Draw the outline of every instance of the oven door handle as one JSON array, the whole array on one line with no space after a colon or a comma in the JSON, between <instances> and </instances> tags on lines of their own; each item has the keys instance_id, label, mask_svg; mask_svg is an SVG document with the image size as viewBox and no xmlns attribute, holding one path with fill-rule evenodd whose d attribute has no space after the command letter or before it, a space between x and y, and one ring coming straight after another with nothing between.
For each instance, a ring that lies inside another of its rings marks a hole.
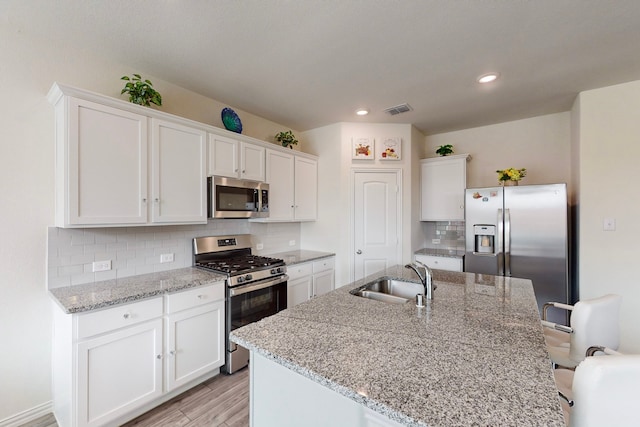
<instances>
[{"instance_id":1,"label":"oven door handle","mask_svg":"<svg viewBox=\"0 0 640 427\"><path fill-rule=\"evenodd\" d=\"M266 288L288 281L288 275L285 274L274 279L267 279L267 280L249 284L239 287L229 288L229 296L236 296Z\"/></svg>"}]
</instances>

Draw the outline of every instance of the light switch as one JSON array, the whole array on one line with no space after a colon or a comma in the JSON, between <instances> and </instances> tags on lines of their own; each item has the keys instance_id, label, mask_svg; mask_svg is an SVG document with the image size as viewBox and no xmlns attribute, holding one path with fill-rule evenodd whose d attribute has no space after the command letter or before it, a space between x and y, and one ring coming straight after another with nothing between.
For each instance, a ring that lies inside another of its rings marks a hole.
<instances>
[{"instance_id":1,"label":"light switch","mask_svg":"<svg viewBox=\"0 0 640 427\"><path fill-rule=\"evenodd\" d=\"M603 223L603 230L606 231L615 231L616 227L616 222L614 218L604 218Z\"/></svg>"}]
</instances>

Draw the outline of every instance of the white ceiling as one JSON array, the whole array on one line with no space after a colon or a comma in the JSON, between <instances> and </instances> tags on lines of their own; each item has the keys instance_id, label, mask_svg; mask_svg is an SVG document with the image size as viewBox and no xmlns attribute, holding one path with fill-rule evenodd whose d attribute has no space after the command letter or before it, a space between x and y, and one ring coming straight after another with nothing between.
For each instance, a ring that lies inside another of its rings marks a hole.
<instances>
[{"instance_id":1,"label":"white ceiling","mask_svg":"<svg viewBox=\"0 0 640 427\"><path fill-rule=\"evenodd\" d=\"M152 75L243 110L302 131L342 121L363 121L381 123L412 123L426 135L568 110L579 91L640 79L640 0L207 0L0 0L0 24L13 26L19 31L90 49L110 60L129 65L134 72ZM474 83L477 76L490 71L499 71L502 77L490 87ZM404 102L411 104L413 111L392 117L381 111ZM355 109L364 106L373 112L365 118L355 117Z\"/></svg>"}]
</instances>

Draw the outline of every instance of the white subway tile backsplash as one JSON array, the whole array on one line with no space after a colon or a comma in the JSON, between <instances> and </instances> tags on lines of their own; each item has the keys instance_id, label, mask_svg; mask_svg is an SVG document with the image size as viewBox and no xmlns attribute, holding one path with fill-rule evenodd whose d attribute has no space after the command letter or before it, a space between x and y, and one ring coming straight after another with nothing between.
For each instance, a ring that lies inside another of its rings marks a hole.
<instances>
[{"instance_id":1,"label":"white subway tile backsplash","mask_svg":"<svg viewBox=\"0 0 640 427\"><path fill-rule=\"evenodd\" d=\"M153 265L139 265L141 266L137 266L135 270L135 275L146 274L153 273L154 271Z\"/></svg>"},{"instance_id":2,"label":"white subway tile backsplash","mask_svg":"<svg viewBox=\"0 0 640 427\"><path fill-rule=\"evenodd\" d=\"M47 285L49 289L71 286L71 278L68 276L61 277L59 276L54 277L50 276L48 278Z\"/></svg>"},{"instance_id":3,"label":"white subway tile backsplash","mask_svg":"<svg viewBox=\"0 0 640 427\"><path fill-rule=\"evenodd\" d=\"M95 277L96 273L84 273L82 274L74 275L69 277L70 281L70 285L77 285L86 283L90 283L96 281Z\"/></svg>"},{"instance_id":4,"label":"white subway tile backsplash","mask_svg":"<svg viewBox=\"0 0 640 427\"><path fill-rule=\"evenodd\" d=\"M252 223L242 219L210 220L206 225L111 228L93 229L66 229L49 227L47 231L48 288L69 286L116 278L120 278L166 270L192 266L192 238L211 235L253 234L253 252L257 254L266 254L299 249L300 235L300 223ZM92 262L98 260L112 260L112 270L92 273ZM160 263L160 254L174 253L174 262ZM257 242L263 243L263 248L260 252L254 249ZM291 240L296 241L296 246L288 246Z\"/></svg>"}]
</instances>

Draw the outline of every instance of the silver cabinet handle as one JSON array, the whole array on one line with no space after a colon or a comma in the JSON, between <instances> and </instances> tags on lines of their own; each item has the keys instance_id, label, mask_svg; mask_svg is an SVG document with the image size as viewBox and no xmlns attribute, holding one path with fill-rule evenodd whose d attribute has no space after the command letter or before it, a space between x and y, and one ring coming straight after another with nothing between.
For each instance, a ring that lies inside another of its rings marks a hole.
<instances>
[{"instance_id":1,"label":"silver cabinet handle","mask_svg":"<svg viewBox=\"0 0 640 427\"><path fill-rule=\"evenodd\" d=\"M197 295L198 300L199 299L202 299L206 296L202 295Z\"/></svg>"},{"instance_id":2,"label":"silver cabinet handle","mask_svg":"<svg viewBox=\"0 0 640 427\"><path fill-rule=\"evenodd\" d=\"M176 352L175 350L172 350L169 352L171 356L175 356Z\"/></svg>"},{"instance_id":3,"label":"silver cabinet handle","mask_svg":"<svg viewBox=\"0 0 640 427\"><path fill-rule=\"evenodd\" d=\"M129 319L130 315L129 313L125 313L123 316L124 319Z\"/></svg>"},{"instance_id":4,"label":"silver cabinet handle","mask_svg":"<svg viewBox=\"0 0 640 427\"><path fill-rule=\"evenodd\" d=\"M162 359L162 355L160 354L159 354L155 357L158 359Z\"/></svg>"},{"instance_id":5,"label":"silver cabinet handle","mask_svg":"<svg viewBox=\"0 0 640 427\"><path fill-rule=\"evenodd\" d=\"M155 198L154 200L157 204L159 202L159 198Z\"/></svg>"},{"instance_id":6,"label":"silver cabinet handle","mask_svg":"<svg viewBox=\"0 0 640 427\"><path fill-rule=\"evenodd\" d=\"M356 254L362 254L362 252L360 249L356 251Z\"/></svg>"},{"instance_id":7,"label":"silver cabinet handle","mask_svg":"<svg viewBox=\"0 0 640 427\"><path fill-rule=\"evenodd\" d=\"M142 201L144 203L148 202L147 201L147 198L143 198Z\"/></svg>"}]
</instances>

